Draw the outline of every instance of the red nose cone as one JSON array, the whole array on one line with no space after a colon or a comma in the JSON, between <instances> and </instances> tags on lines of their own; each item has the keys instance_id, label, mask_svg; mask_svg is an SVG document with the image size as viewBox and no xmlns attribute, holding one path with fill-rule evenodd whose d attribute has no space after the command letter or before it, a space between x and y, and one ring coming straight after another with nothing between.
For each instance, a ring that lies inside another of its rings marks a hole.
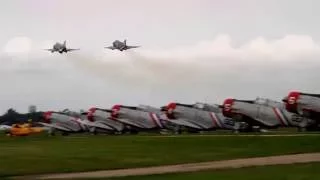
<instances>
[{"instance_id":1,"label":"red nose cone","mask_svg":"<svg viewBox=\"0 0 320 180\"><path fill-rule=\"evenodd\" d=\"M293 91L288 94L287 102L285 103L287 111L295 113L296 111L297 113L297 100L299 99L300 93L301 92Z\"/></svg>"},{"instance_id":2,"label":"red nose cone","mask_svg":"<svg viewBox=\"0 0 320 180\"><path fill-rule=\"evenodd\" d=\"M172 102L168 104L166 108L166 114L169 119L175 119L174 115L173 117L173 112L176 108L176 103Z\"/></svg>"},{"instance_id":3,"label":"red nose cone","mask_svg":"<svg viewBox=\"0 0 320 180\"><path fill-rule=\"evenodd\" d=\"M115 105L112 107L112 111L111 116L113 118L117 118L118 114L119 109L120 111L121 105Z\"/></svg>"},{"instance_id":4,"label":"red nose cone","mask_svg":"<svg viewBox=\"0 0 320 180\"><path fill-rule=\"evenodd\" d=\"M94 114L97 108L93 107L88 110L87 119L92 122L94 121Z\"/></svg>"},{"instance_id":5,"label":"red nose cone","mask_svg":"<svg viewBox=\"0 0 320 180\"><path fill-rule=\"evenodd\" d=\"M48 111L44 113L44 122L46 123L50 123L51 122L50 119L52 115L52 111Z\"/></svg>"},{"instance_id":6,"label":"red nose cone","mask_svg":"<svg viewBox=\"0 0 320 180\"><path fill-rule=\"evenodd\" d=\"M232 113L232 106L234 102L234 99L229 98L225 100L223 104L223 111L222 109L223 115L226 117L230 117L231 119Z\"/></svg>"}]
</instances>

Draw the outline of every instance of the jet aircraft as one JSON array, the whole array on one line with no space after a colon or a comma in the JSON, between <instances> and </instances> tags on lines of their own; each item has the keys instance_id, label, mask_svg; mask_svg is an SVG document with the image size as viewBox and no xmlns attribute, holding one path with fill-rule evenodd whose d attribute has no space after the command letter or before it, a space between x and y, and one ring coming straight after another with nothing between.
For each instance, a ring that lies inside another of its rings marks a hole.
<instances>
[{"instance_id":1,"label":"jet aircraft","mask_svg":"<svg viewBox=\"0 0 320 180\"><path fill-rule=\"evenodd\" d=\"M47 50L53 53L56 52L60 53L60 54L69 52L70 51L81 50L79 49L70 49L66 47L66 41L65 41L62 43L57 42L54 44L52 49L45 49L43 50Z\"/></svg>"},{"instance_id":2,"label":"jet aircraft","mask_svg":"<svg viewBox=\"0 0 320 180\"><path fill-rule=\"evenodd\" d=\"M134 48L137 48L141 46L129 46L126 44L126 40L125 40L122 42L118 40L115 40L112 44L112 46L106 47L104 47L112 50L118 49L116 50L122 51Z\"/></svg>"}]
</instances>

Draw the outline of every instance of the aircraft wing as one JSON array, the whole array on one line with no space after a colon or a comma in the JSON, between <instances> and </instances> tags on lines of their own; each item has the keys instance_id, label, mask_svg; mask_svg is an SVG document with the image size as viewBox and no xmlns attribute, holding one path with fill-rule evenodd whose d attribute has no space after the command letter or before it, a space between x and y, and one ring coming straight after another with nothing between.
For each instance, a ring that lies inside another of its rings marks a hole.
<instances>
[{"instance_id":1,"label":"aircraft wing","mask_svg":"<svg viewBox=\"0 0 320 180\"><path fill-rule=\"evenodd\" d=\"M88 122L83 123L89 126L98 128L110 130L115 130L109 126L104 124L101 122L92 122L88 121Z\"/></svg>"},{"instance_id":2,"label":"aircraft wing","mask_svg":"<svg viewBox=\"0 0 320 180\"><path fill-rule=\"evenodd\" d=\"M0 131L6 131L11 129L11 126L5 125L0 125Z\"/></svg>"},{"instance_id":3,"label":"aircraft wing","mask_svg":"<svg viewBox=\"0 0 320 180\"><path fill-rule=\"evenodd\" d=\"M50 51L54 51L54 49L42 49L45 50Z\"/></svg>"},{"instance_id":4,"label":"aircraft wing","mask_svg":"<svg viewBox=\"0 0 320 180\"><path fill-rule=\"evenodd\" d=\"M258 122L267 126L271 126L269 127L275 126L275 124L272 124L267 121L265 121L262 119L258 118L254 118L254 120L258 121Z\"/></svg>"},{"instance_id":5,"label":"aircraft wing","mask_svg":"<svg viewBox=\"0 0 320 180\"><path fill-rule=\"evenodd\" d=\"M175 124L188 127L198 129L204 129L201 127L196 125L189 122L187 121L189 120L185 119L179 118L180 119L170 120L166 120L168 121Z\"/></svg>"},{"instance_id":6,"label":"aircraft wing","mask_svg":"<svg viewBox=\"0 0 320 180\"><path fill-rule=\"evenodd\" d=\"M139 48L141 46L126 46L126 49Z\"/></svg>"},{"instance_id":7,"label":"aircraft wing","mask_svg":"<svg viewBox=\"0 0 320 180\"><path fill-rule=\"evenodd\" d=\"M72 51L81 50L79 48L77 49L67 49L67 51Z\"/></svg>"},{"instance_id":8,"label":"aircraft wing","mask_svg":"<svg viewBox=\"0 0 320 180\"><path fill-rule=\"evenodd\" d=\"M57 129L62 131L66 131L71 132L72 130L66 128L61 126L59 126L55 124L51 124L39 122L39 124L43 125L43 126Z\"/></svg>"},{"instance_id":9,"label":"aircraft wing","mask_svg":"<svg viewBox=\"0 0 320 180\"><path fill-rule=\"evenodd\" d=\"M132 126L143 128L146 128L144 126L135 122L131 121L128 119L121 118L116 120L120 121L119 122Z\"/></svg>"},{"instance_id":10,"label":"aircraft wing","mask_svg":"<svg viewBox=\"0 0 320 180\"><path fill-rule=\"evenodd\" d=\"M117 49L115 47L111 46L107 47L104 47L112 50Z\"/></svg>"}]
</instances>

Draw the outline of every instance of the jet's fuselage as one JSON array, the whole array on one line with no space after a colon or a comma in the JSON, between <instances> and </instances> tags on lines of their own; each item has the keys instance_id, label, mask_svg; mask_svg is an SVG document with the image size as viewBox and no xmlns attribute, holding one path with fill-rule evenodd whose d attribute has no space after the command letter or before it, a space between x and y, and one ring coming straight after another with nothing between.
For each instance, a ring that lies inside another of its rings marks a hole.
<instances>
[{"instance_id":1,"label":"jet's fuselage","mask_svg":"<svg viewBox=\"0 0 320 180\"><path fill-rule=\"evenodd\" d=\"M117 40L113 42L113 45L116 49L123 50L125 49L126 45L122 42L118 40Z\"/></svg>"}]
</instances>

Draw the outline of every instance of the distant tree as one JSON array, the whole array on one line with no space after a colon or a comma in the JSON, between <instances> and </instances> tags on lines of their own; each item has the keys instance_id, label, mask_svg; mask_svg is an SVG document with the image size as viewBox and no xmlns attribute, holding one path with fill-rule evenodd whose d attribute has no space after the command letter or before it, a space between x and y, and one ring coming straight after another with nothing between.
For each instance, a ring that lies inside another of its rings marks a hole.
<instances>
[{"instance_id":1,"label":"distant tree","mask_svg":"<svg viewBox=\"0 0 320 180\"><path fill-rule=\"evenodd\" d=\"M28 109L28 112L30 113L34 113L38 110L37 109L35 105L30 105Z\"/></svg>"},{"instance_id":2,"label":"distant tree","mask_svg":"<svg viewBox=\"0 0 320 180\"><path fill-rule=\"evenodd\" d=\"M17 114L16 110L12 108L11 108L7 110L7 114L12 115L13 114Z\"/></svg>"}]
</instances>

